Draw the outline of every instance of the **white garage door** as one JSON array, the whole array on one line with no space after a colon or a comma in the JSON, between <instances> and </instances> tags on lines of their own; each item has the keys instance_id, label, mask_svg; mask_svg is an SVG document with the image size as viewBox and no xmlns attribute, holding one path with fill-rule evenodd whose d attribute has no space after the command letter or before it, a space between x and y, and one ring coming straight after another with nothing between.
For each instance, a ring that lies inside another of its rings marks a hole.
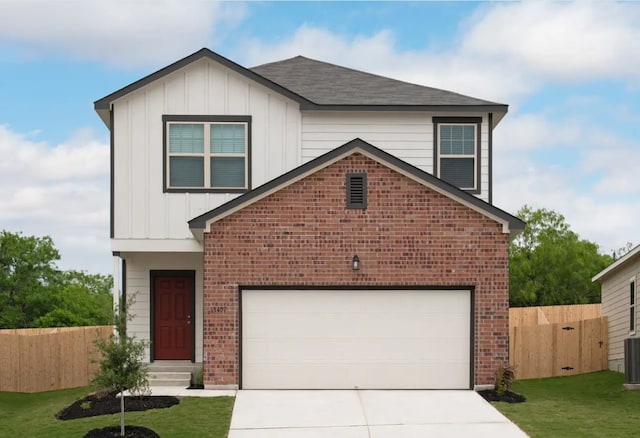
<instances>
[{"instance_id":1,"label":"white garage door","mask_svg":"<svg viewBox=\"0 0 640 438\"><path fill-rule=\"evenodd\" d=\"M471 298L469 290L242 290L242 387L246 389L458 389L470 389L470 332Z\"/></svg>"}]
</instances>

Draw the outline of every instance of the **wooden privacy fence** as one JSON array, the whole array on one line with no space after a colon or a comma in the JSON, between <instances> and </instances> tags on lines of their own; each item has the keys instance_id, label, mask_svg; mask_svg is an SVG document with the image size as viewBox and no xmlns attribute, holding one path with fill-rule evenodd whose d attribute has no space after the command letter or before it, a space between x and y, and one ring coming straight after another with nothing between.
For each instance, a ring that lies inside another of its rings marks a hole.
<instances>
[{"instance_id":1,"label":"wooden privacy fence","mask_svg":"<svg viewBox=\"0 0 640 438\"><path fill-rule=\"evenodd\" d=\"M108 338L113 331L113 326L93 326L85 327L31 329L0 330L0 391L23 392L30 393L86 386L99 366L94 361L100 358L93 343L97 336Z\"/></svg>"},{"instance_id":2,"label":"wooden privacy fence","mask_svg":"<svg viewBox=\"0 0 640 438\"><path fill-rule=\"evenodd\" d=\"M515 326L533 326L541 324L575 321L586 319L599 318L601 315L601 304L586 304L582 305L570 305L548 306L524 307L509 308L509 321L510 329Z\"/></svg>"},{"instance_id":3,"label":"wooden privacy fence","mask_svg":"<svg viewBox=\"0 0 640 438\"><path fill-rule=\"evenodd\" d=\"M579 374L603 370L607 368L607 317L600 317L600 304L591 305L557 306L510 309L510 363L516 366L516 377L520 379L548 377Z\"/></svg>"}]
</instances>

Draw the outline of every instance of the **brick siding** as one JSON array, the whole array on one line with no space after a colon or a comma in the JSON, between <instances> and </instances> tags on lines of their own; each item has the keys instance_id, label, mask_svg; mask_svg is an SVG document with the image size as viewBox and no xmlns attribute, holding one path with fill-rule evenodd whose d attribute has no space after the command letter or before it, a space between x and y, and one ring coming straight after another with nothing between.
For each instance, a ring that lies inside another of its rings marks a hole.
<instances>
[{"instance_id":1,"label":"brick siding","mask_svg":"<svg viewBox=\"0 0 640 438\"><path fill-rule=\"evenodd\" d=\"M508 361L508 234L503 233L501 224L362 155L355 153L213 224L204 239L204 381L206 385L233 385L239 383L239 342L238 305L239 285L353 286L362 285L399 287L420 285L475 286L475 384L493 384L495 368ZM346 173L368 173L368 206L366 210L346 209ZM360 256L361 270L350 269L353 254Z\"/></svg>"}]
</instances>

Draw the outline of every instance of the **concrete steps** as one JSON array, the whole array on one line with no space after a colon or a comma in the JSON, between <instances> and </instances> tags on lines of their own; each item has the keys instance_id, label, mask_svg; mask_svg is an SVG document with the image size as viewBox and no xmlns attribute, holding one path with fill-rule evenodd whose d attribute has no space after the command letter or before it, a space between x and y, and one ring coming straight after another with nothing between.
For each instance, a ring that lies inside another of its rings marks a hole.
<instances>
[{"instance_id":1,"label":"concrete steps","mask_svg":"<svg viewBox=\"0 0 640 438\"><path fill-rule=\"evenodd\" d=\"M188 362L157 361L149 365L149 384L151 387L158 386L171 386L187 388L190 385L191 381L192 372L199 368L202 364L196 364Z\"/></svg>"},{"instance_id":2,"label":"concrete steps","mask_svg":"<svg viewBox=\"0 0 640 438\"><path fill-rule=\"evenodd\" d=\"M191 372L150 372L148 381L150 386L174 386L187 387L190 385L191 377Z\"/></svg>"}]
</instances>

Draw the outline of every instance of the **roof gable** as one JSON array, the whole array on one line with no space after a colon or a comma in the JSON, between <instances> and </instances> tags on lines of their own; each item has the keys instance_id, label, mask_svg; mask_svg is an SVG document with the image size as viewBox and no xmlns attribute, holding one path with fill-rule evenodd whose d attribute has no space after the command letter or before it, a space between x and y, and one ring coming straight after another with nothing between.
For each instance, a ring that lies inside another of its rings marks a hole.
<instances>
[{"instance_id":1,"label":"roof gable","mask_svg":"<svg viewBox=\"0 0 640 438\"><path fill-rule=\"evenodd\" d=\"M617 260L611 264L606 268L594 276L592 279L593 282L598 281L602 282L606 276L612 275L616 272L621 268L634 260L637 260L640 255L640 245L638 245L622 257Z\"/></svg>"},{"instance_id":2,"label":"roof gable","mask_svg":"<svg viewBox=\"0 0 640 438\"><path fill-rule=\"evenodd\" d=\"M364 155L379 163L408 177L419 183L472 209L502 224L504 233L516 234L524 229L524 222L500 209L479 199L436 177L415 167L400 159L360 139L357 138L268 182L224 204L189 221L189 226L193 234L200 240L205 230L209 229L211 224L238 211L348 156L357 153Z\"/></svg>"},{"instance_id":3,"label":"roof gable","mask_svg":"<svg viewBox=\"0 0 640 438\"><path fill-rule=\"evenodd\" d=\"M479 99L444 90L409 83L299 56L286 60L266 64L248 69L206 48L204 48L110 94L94 102L94 108L106 125L110 127L109 112L114 101L156 81L186 66L203 58L207 58L224 66L274 91L299 103L302 110L314 110L413 111L417 110L452 111L475 111L495 113L493 120L495 126L509 109L507 105Z\"/></svg>"},{"instance_id":4,"label":"roof gable","mask_svg":"<svg viewBox=\"0 0 640 438\"><path fill-rule=\"evenodd\" d=\"M114 92L94 102L94 108L98 113L106 125L110 127L109 114L112 102L143 87L163 78L168 75L203 58L206 58L218 63L242 75L299 103L310 103L306 99L244 67L206 48L200 50L153 73Z\"/></svg>"}]
</instances>

